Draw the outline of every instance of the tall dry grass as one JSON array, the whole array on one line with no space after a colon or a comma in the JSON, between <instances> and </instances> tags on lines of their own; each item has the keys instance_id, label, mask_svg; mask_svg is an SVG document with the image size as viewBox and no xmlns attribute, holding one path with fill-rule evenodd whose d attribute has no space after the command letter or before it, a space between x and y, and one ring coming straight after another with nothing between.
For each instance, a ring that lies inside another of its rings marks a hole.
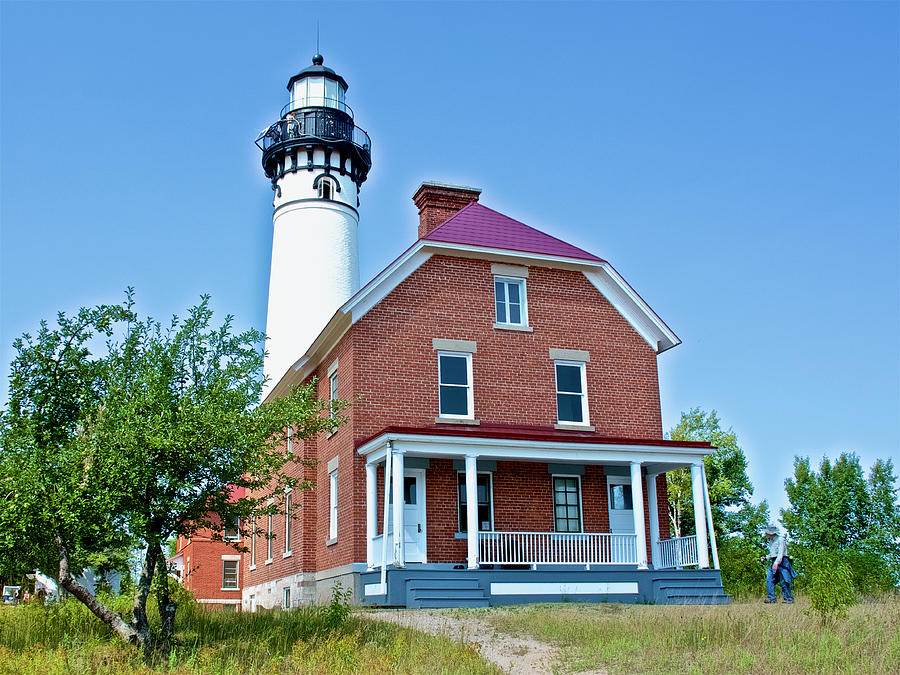
<instances>
[{"instance_id":1,"label":"tall dry grass","mask_svg":"<svg viewBox=\"0 0 900 675\"><path fill-rule=\"evenodd\" d=\"M79 603L71 600L56 606L29 605L16 607L0 606L0 674L5 675L46 675L84 673L103 675L169 673L180 675L224 675L292 673L375 673L447 673L496 674L500 671L484 662L472 647L392 625L344 615L336 623L333 608L303 608L286 612L276 611L251 614L208 611L190 601L183 602L177 618L177 647L163 659L148 665L136 650L125 645Z\"/></svg>"},{"instance_id":2,"label":"tall dry grass","mask_svg":"<svg viewBox=\"0 0 900 675\"><path fill-rule=\"evenodd\" d=\"M896 596L886 596L851 607L847 618L823 626L820 619L807 613L809 603L800 597L795 605L764 605L758 600L725 606L675 606L592 604L534 605L506 609L472 610L500 631L531 636L560 646L560 669L565 672L604 669L611 673L750 673L757 675L780 673L900 673L900 599Z\"/></svg>"}]
</instances>

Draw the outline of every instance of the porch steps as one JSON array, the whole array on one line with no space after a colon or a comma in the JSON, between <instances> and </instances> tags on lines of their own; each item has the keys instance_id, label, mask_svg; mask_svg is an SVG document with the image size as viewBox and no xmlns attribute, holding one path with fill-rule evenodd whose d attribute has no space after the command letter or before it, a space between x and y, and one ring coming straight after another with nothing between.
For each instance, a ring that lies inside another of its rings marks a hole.
<instances>
[{"instance_id":1,"label":"porch steps","mask_svg":"<svg viewBox=\"0 0 900 675\"><path fill-rule=\"evenodd\" d=\"M706 575L702 573L687 573L683 572L677 575L666 575L655 580L653 584L653 594L654 600L657 604L676 605L722 605L731 603L731 596L725 593L718 574L714 575Z\"/></svg>"},{"instance_id":2,"label":"porch steps","mask_svg":"<svg viewBox=\"0 0 900 675\"><path fill-rule=\"evenodd\" d=\"M406 587L407 608L490 607L490 602L476 580L443 578L408 579Z\"/></svg>"}]
</instances>

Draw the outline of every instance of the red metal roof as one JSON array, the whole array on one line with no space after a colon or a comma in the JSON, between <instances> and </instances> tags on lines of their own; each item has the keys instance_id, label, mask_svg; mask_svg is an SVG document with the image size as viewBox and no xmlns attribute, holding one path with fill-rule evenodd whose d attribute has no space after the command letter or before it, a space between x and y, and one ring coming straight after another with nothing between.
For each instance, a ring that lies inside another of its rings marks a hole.
<instances>
[{"instance_id":1,"label":"red metal roof","mask_svg":"<svg viewBox=\"0 0 900 675\"><path fill-rule=\"evenodd\" d=\"M484 206L477 202L472 202L464 207L424 237L422 240L492 248L602 262L601 258Z\"/></svg>"},{"instance_id":2,"label":"red metal roof","mask_svg":"<svg viewBox=\"0 0 900 675\"><path fill-rule=\"evenodd\" d=\"M419 427L389 426L355 444L357 449L374 439L385 434L427 435L518 440L564 442L608 445L644 445L648 446L710 449L714 446L707 442L677 441L665 439L639 439L603 436L593 432L558 430L549 427L509 424L483 424L478 426L433 424Z\"/></svg>"}]
</instances>

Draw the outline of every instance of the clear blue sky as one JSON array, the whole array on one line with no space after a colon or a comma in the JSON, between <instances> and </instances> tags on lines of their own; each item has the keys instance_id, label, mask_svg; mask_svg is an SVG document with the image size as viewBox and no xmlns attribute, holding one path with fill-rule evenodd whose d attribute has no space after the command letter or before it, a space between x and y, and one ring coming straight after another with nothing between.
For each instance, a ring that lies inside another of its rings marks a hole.
<instances>
[{"instance_id":1,"label":"clear blue sky","mask_svg":"<svg viewBox=\"0 0 900 675\"><path fill-rule=\"evenodd\" d=\"M709 3L344 4L336 3L2 3L2 188L2 338L0 350L4 394L13 338L59 310L120 299L125 286L136 286L141 310L165 318L211 292L216 309L236 314L238 325L264 328L271 231L271 192L252 141L287 102L286 79L310 62L318 18L325 61L349 81L348 101L373 140L374 167L361 195L360 252L364 282L412 242L418 220L410 196L423 179L482 187L482 203L609 259L684 341L659 359L664 423L668 430L692 406L717 409L726 426L732 424L749 459L756 496L780 507L793 456L857 451L867 468L876 457L899 457L900 299L898 216L898 4L893 2Z\"/></svg>"}]
</instances>

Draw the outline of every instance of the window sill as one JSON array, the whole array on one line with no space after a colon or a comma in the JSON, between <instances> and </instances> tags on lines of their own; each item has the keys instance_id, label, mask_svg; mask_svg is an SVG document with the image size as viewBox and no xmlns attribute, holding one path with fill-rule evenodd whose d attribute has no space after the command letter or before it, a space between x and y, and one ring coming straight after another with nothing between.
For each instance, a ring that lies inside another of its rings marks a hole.
<instances>
[{"instance_id":1,"label":"window sill","mask_svg":"<svg viewBox=\"0 0 900 675\"><path fill-rule=\"evenodd\" d=\"M338 540L337 537L326 540L325 545L328 546L332 546L336 545Z\"/></svg>"},{"instance_id":2,"label":"window sill","mask_svg":"<svg viewBox=\"0 0 900 675\"><path fill-rule=\"evenodd\" d=\"M248 568L249 571L253 571L257 569L257 566L255 565L250 565Z\"/></svg>"},{"instance_id":3,"label":"window sill","mask_svg":"<svg viewBox=\"0 0 900 675\"><path fill-rule=\"evenodd\" d=\"M596 430L594 426L585 425L573 423L559 423L554 425L554 429L559 430L569 430L578 431L593 432Z\"/></svg>"},{"instance_id":4,"label":"window sill","mask_svg":"<svg viewBox=\"0 0 900 675\"><path fill-rule=\"evenodd\" d=\"M476 419L470 418L462 418L440 417L435 417L435 423L444 424L451 424L474 425L480 425L480 421Z\"/></svg>"},{"instance_id":5,"label":"window sill","mask_svg":"<svg viewBox=\"0 0 900 675\"><path fill-rule=\"evenodd\" d=\"M285 558L291 557L292 555L292 551L287 551L289 552L285 552L282 556L283 560Z\"/></svg>"},{"instance_id":6,"label":"window sill","mask_svg":"<svg viewBox=\"0 0 900 675\"><path fill-rule=\"evenodd\" d=\"M229 588L223 587L219 589L222 591L237 591L241 590L237 587L235 587Z\"/></svg>"},{"instance_id":7,"label":"window sill","mask_svg":"<svg viewBox=\"0 0 900 675\"><path fill-rule=\"evenodd\" d=\"M493 327L497 329L524 332L533 332L533 327L525 325L509 324L498 323L494 322Z\"/></svg>"},{"instance_id":8,"label":"window sill","mask_svg":"<svg viewBox=\"0 0 900 675\"><path fill-rule=\"evenodd\" d=\"M273 558L272 560L271 558L264 561L264 565L269 565L273 563Z\"/></svg>"}]
</instances>

